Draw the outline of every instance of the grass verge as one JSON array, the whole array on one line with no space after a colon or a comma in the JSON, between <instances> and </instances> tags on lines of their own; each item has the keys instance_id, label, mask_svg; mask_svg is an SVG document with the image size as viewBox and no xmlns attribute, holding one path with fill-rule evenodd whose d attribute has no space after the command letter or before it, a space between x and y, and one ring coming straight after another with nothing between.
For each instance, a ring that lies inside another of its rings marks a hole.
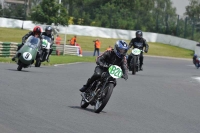
<instances>
[{"instance_id":1,"label":"grass verge","mask_svg":"<svg viewBox=\"0 0 200 133\"><path fill-rule=\"evenodd\" d=\"M65 55L67 56L50 56L50 61L49 63L45 62L42 63L42 65L49 65L60 64L64 64L78 62L95 62L96 57L81 57L69 55ZM12 63L16 63L10 60L12 59L9 57L0 57L0 62Z\"/></svg>"}]
</instances>

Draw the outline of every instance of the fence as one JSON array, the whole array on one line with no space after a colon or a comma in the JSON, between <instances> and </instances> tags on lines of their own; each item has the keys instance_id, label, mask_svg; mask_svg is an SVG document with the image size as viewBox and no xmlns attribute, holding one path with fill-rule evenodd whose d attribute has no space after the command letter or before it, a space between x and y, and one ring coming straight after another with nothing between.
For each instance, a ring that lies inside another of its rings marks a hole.
<instances>
[{"instance_id":1,"label":"fence","mask_svg":"<svg viewBox=\"0 0 200 133\"><path fill-rule=\"evenodd\" d=\"M79 47L75 46L63 45L56 45L54 44L52 48L53 48L53 49L52 55L78 55L79 57ZM10 57L15 55L17 50L17 46L21 44L20 43L10 42L0 42L0 57Z\"/></svg>"}]
</instances>

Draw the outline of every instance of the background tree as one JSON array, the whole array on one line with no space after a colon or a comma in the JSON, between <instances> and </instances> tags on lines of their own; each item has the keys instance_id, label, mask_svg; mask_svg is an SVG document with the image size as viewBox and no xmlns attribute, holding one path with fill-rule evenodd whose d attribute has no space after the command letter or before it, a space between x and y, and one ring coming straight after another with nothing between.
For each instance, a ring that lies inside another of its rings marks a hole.
<instances>
[{"instance_id":1,"label":"background tree","mask_svg":"<svg viewBox=\"0 0 200 133\"><path fill-rule=\"evenodd\" d=\"M25 6L21 4L5 4L7 5L3 8L5 9L0 10L2 11L2 15L4 15L4 17L11 18L24 19L25 17L25 12L26 14L25 10Z\"/></svg>"},{"instance_id":2,"label":"background tree","mask_svg":"<svg viewBox=\"0 0 200 133\"><path fill-rule=\"evenodd\" d=\"M188 15L188 17L193 18L194 18L194 17L199 19L200 17L200 2L197 0L190 0L190 2L188 6L186 6L186 10L185 15Z\"/></svg>"},{"instance_id":3,"label":"background tree","mask_svg":"<svg viewBox=\"0 0 200 133\"><path fill-rule=\"evenodd\" d=\"M1 4L0 7L0 16L3 16L3 10Z\"/></svg>"},{"instance_id":4,"label":"background tree","mask_svg":"<svg viewBox=\"0 0 200 133\"><path fill-rule=\"evenodd\" d=\"M190 39L191 39L195 38L193 37L196 36L196 38L200 38L200 32L199 34L200 30L200 4L199 0L190 0L190 2L188 6L186 6L186 10L185 15L187 15L187 31L190 31L186 34L189 35L190 35Z\"/></svg>"},{"instance_id":5,"label":"background tree","mask_svg":"<svg viewBox=\"0 0 200 133\"><path fill-rule=\"evenodd\" d=\"M156 27L155 25L156 29L155 32L163 33L168 34L174 34L176 27L177 17L176 12L176 8L172 7L172 3L171 0L155 0L155 4L154 8L153 13L156 19Z\"/></svg>"},{"instance_id":6,"label":"background tree","mask_svg":"<svg viewBox=\"0 0 200 133\"><path fill-rule=\"evenodd\" d=\"M53 23L56 25L60 24L61 25L68 25L68 15L66 10L63 6L63 5L58 3L57 0L43 0L41 3L34 8L32 10L30 16L31 14L31 20L33 20L33 22L38 23L50 25Z\"/></svg>"}]
</instances>

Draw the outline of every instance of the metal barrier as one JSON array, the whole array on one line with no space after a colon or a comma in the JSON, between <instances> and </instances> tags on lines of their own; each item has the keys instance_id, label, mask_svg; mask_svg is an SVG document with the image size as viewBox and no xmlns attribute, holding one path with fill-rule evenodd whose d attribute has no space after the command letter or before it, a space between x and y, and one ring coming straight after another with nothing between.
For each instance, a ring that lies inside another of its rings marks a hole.
<instances>
[{"instance_id":1,"label":"metal barrier","mask_svg":"<svg viewBox=\"0 0 200 133\"><path fill-rule=\"evenodd\" d=\"M79 56L79 48L78 46L74 46L66 45L65 46L61 44L62 45L55 45L55 44L52 46L53 50L53 51L51 55L67 55L65 54L71 55L75 55ZM20 45L20 43L10 42L0 42L0 57L10 57L15 55L17 50L18 45Z\"/></svg>"},{"instance_id":2,"label":"metal barrier","mask_svg":"<svg viewBox=\"0 0 200 133\"><path fill-rule=\"evenodd\" d=\"M79 48L80 47L76 46L65 45L64 50L64 54L76 55L79 56Z\"/></svg>"}]
</instances>

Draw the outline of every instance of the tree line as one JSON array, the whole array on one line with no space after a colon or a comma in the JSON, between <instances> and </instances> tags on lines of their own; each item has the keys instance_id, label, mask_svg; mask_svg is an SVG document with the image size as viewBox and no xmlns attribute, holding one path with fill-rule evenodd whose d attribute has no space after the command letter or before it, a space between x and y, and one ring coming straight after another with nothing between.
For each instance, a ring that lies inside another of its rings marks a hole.
<instances>
[{"instance_id":1,"label":"tree line","mask_svg":"<svg viewBox=\"0 0 200 133\"><path fill-rule=\"evenodd\" d=\"M178 36L195 40L199 39L200 25L199 21L200 13L200 3L196 0L189 0L190 4L186 8L185 17L179 16L176 13L176 9L173 5L171 0L62 0L62 4L57 3L60 0L32 0L30 12L26 18L38 23L52 24L50 23L65 25L71 24L93 26L109 28L131 30L136 30L140 29L147 32L153 32ZM11 16L22 17L25 9L22 4L14 7L10 7L5 11L4 9L4 16L6 14ZM0 14L2 14L2 10L0 8ZM16 10L14 12L10 10Z\"/></svg>"}]
</instances>

